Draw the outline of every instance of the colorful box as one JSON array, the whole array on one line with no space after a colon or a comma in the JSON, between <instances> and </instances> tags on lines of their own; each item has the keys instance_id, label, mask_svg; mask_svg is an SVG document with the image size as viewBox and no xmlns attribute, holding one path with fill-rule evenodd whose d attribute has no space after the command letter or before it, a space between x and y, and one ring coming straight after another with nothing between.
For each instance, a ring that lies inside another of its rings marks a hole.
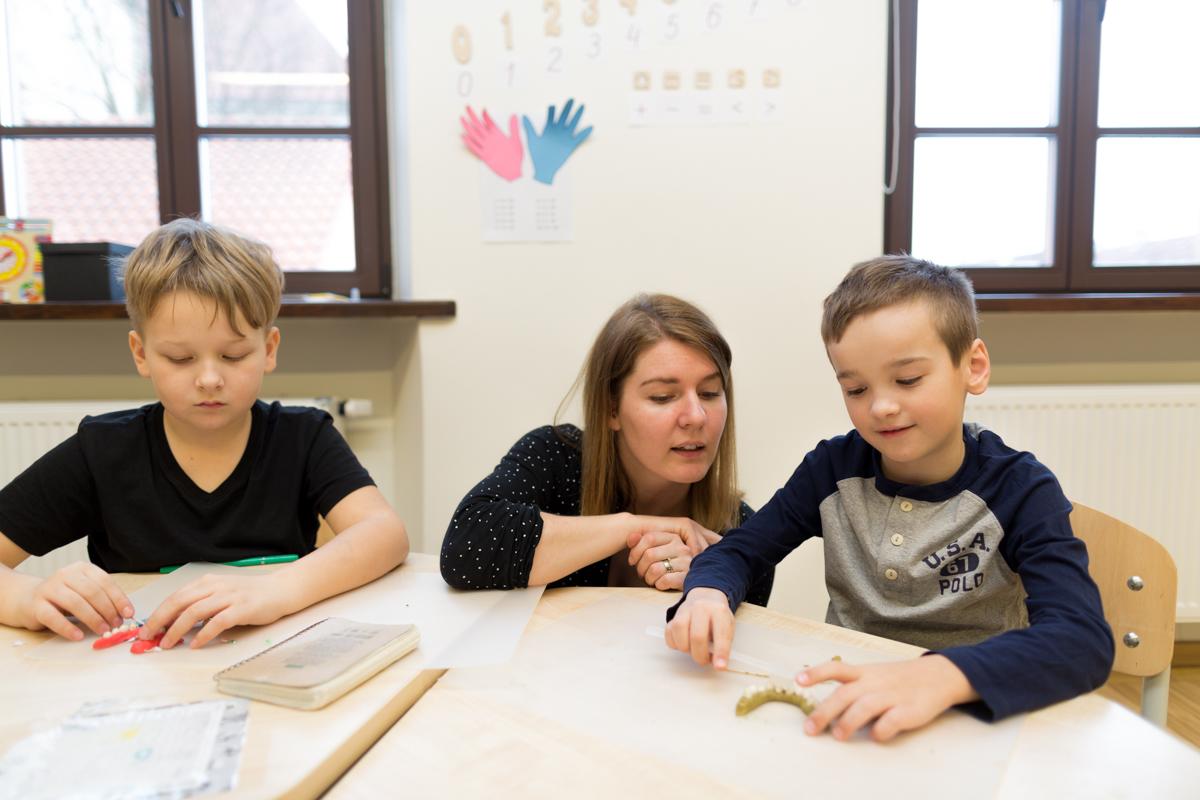
<instances>
[{"instance_id":1,"label":"colorful box","mask_svg":"<svg viewBox=\"0 0 1200 800\"><path fill-rule=\"evenodd\" d=\"M40 243L51 241L52 221L45 219L21 219L0 217L0 303L44 303L44 286Z\"/></svg>"}]
</instances>

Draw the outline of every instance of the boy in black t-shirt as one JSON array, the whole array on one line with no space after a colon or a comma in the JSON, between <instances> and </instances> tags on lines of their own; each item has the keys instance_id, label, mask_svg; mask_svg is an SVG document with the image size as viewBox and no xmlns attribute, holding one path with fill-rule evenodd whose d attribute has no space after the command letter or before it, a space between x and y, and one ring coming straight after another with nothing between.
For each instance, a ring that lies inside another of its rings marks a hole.
<instances>
[{"instance_id":1,"label":"boy in black t-shirt","mask_svg":"<svg viewBox=\"0 0 1200 800\"><path fill-rule=\"evenodd\" d=\"M0 490L0 623L32 629L47 628L73 641L85 636L66 616L71 615L99 635L134 615L134 608L108 572L145 571L190 561L222 562L257 556L296 554L303 558L268 575L208 575L181 588L150 613L140 634L143 639L162 634L161 647L172 648L197 622L206 621L190 645L198 648L231 626L267 623L372 580L403 562L409 550L405 527L322 411L262 404L257 398L265 374L274 370L281 335L275 324L284 278L268 247L191 218L176 220L152 232L128 257L125 272L130 348L138 373L150 379L159 402L140 409L85 419L77 432ZM12 571L22 560L86 536L91 563L76 562L43 579ZM316 551L317 514L324 516L337 537Z\"/></svg>"}]
</instances>

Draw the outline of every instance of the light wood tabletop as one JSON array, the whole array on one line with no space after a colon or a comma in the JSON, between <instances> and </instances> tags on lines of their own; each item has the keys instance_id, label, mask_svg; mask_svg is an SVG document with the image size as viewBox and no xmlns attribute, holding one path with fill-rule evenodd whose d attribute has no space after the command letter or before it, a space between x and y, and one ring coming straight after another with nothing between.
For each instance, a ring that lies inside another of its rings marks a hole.
<instances>
[{"instance_id":1,"label":"light wood tabletop","mask_svg":"<svg viewBox=\"0 0 1200 800\"><path fill-rule=\"evenodd\" d=\"M338 800L386 796L541 797L695 797L830 796L927 797L933 794L1019 800L1038 798L1194 797L1200 782L1200 751L1114 703L1092 694L990 726L953 711L926 728L881 745L862 735L845 742L799 734L800 711L775 702L739 718L725 699L713 706L711 694L740 694L744 685L721 686L739 676L712 674L635 629L626 630L627 645L614 645L616 635L592 608L630 614L631 604L645 604L648 619L662 626L662 610L679 596L640 589L558 589L545 592L513 661L506 667L450 671L332 787L326 796ZM852 651L857 658L885 660L913 657L922 651L911 646L746 605L739 609L735 657L752 630L831 651Z\"/></svg>"},{"instance_id":2,"label":"light wood tabletop","mask_svg":"<svg viewBox=\"0 0 1200 800\"><path fill-rule=\"evenodd\" d=\"M303 711L252 701L235 791L221 797L316 797L328 787L434 683L445 670L420 668L410 657L397 662L322 710ZM81 670L80 664L30 659L29 652L51 635L0 626L0 709L0 754L16 741L60 722L86 703L109 700L166 704L230 698L216 691L212 669L171 664L169 652L119 660L101 659ZM412 553L402 570L437 571L437 557ZM159 577L155 575L117 575L118 582L128 593ZM398 575L396 571L378 580L385 582Z\"/></svg>"}]
</instances>

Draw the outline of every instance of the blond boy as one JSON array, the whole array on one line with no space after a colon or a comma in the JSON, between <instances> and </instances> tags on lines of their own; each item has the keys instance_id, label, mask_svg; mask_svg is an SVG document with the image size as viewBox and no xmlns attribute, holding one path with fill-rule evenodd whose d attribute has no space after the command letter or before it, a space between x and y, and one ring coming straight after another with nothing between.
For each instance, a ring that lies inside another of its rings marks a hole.
<instances>
[{"instance_id":1,"label":"blond boy","mask_svg":"<svg viewBox=\"0 0 1200 800\"><path fill-rule=\"evenodd\" d=\"M1053 475L1030 454L1011 450L993 433L963 422L966 395L983 393L991 376L988 352L978 334L973 292L963 273L906 256L887 256L855 266L825 301L822 336L855 431L818 444L764 508L694 561L666 635L668 645L723 670L727 664L735 625L732 612L743 598L749 577L778 562L810 536L823 536L829 604L825 621L929 648L927 655L910 661L872 665L829 662L800 672L796 681L803 686L833 679L843 684L806 720L805 731L815 735L831 725L834 737L844 740L865 725L879 741L921 726L956 704L985 719L997 719L1088 692L1107 679L1114 649L1095 586L1087 572L1087 551L1069 527L1070 505Z\"/></svg>"},{"instance_id":2,"label":"blond boy","mask_svg":"<svg viewBox=\"0 0 1200 800\"><path fill-rule=\"evenodd\" d=\"M68 614L99 635L129 617L148 614L141 638L163 633L161 647L170 649L197 623L204 623L190 643L199 648L230 626L266 623L374 579L401 563L409 550L404 526L323 411L266 404L257 399L265 375L275 369L281 335L275 324L284 278L269 249L221 228L191 219L178 219L152 232L127 259L125 272L130 348L138 373L150 380L159 402L136 409L86 418L72 437L45 455L0 492L0 624L52 631L73 641L85 637ZM135 609L108 573L149 571L193 561L224 562L253 557L293 554L302 558L269 574L208 575L177 590L156 609ZM39 555L86 536L90 561L71 564L43 580L11 570L31 554ZM314 548L319 513L337 536L319 550Z\"/></svg>"}]
</instances>

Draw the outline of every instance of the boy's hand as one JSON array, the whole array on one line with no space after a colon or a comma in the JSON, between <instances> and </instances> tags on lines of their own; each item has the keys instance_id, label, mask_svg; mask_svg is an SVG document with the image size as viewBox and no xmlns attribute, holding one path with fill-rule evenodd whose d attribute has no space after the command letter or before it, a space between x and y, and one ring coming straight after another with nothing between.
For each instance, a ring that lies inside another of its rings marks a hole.
<instances>
[{"instance_id":1,"label":"boy's hand","mask_svg":"<svg viewBox=\"0 0 1200 800\"><path fill-rule=\"evenodd\" d=\"M140 639L149 639L165 630L159 646L164 650L174 647L196 623L206 622L190 643L191 648L202 647L225 630L238 625L264 625L275 621L289 611L284 599L285 593L278 580L280 572L263 575L206 575L182 587L167 598L149 617L139 633Z\"/></svg>"},{"instance_id":2,"label":"boy's hand","mask_svg":"<svg viewBox=\"0 0 1200 800\"><path fill-rule=\"evenodd\" d=\"M809 686L833 679L843 684L814 710L804 725L805 733L816 736L832 724L831 732L835 739L846 741L860 728L873 722L871 737L880 742L890 740L900 732L923 727L952 705L977 700L978 696L963 673L946 657L934 654L903 662L863 665L832 661L801 671L795 679L800 686Z\"/></svg>"},{"instance_id":3,"label":"boy's hand","mask_svg":"<svg viewBox=\"0 0 1200 800\"><path fill-rule=\"evenodd\" d=\"M674 649L690 653L695 662L702 665L710 663L717 669L726 669L731 648L735 621L725 594L717 589L701 587L690 590L671 622L666 626L665 637L667 645Z\"/></svg>"},{"instance_id":4,"label":"boy's hand","mask_svg":"<svg viewBox=\"0 0 1200 800\"><path fill-rule=\"evenodd\" d=\"M98 635L121 624L125 618L133 616L132 603L111 577L99 567L89 562L76 562L58 570L49 577L32 585L29 594L19 601L20 613L24 626L33 630L46 628L67 639L77 641L84 637L84 633L67 619L67 615L72 615Z\"/></svg>"}]
</instances>

